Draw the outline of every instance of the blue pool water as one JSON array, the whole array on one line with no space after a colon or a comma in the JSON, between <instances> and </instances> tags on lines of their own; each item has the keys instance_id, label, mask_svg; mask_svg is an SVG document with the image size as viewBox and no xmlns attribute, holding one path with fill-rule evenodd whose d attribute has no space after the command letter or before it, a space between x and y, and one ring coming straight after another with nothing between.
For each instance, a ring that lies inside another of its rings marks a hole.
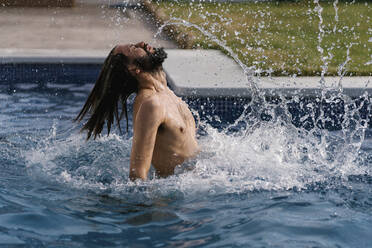
<instances>
[{"instance_id":1,"label":"blue pool water","mask_svg":"<svg viewBox=\"0 0 372 248\"><path fill-rule=\"evenodd\" d=\"M341 123L342 129L331 131L314 127L293 126L290 111L275 104L257 105L265 112L265 116L279 114L274 118L255 119L254 111L243 113L235 124L218 125L217 118L201 118L198 138L203 150L193 171L182 171L168 178L135 183L128 181L128 168L132 134L119 135L117 130L110 136L87 142L72 119L77 115L93 84L57 84L52 82L43 85L25 84L2 85L0 96L0 213L0 246L9 247L249 247L370 247L372 240L372 132L352 109L352 99L345 106L345 120ZM213 119L214 125L208 124L208 119Z\"/></svg>"}]
</instances>

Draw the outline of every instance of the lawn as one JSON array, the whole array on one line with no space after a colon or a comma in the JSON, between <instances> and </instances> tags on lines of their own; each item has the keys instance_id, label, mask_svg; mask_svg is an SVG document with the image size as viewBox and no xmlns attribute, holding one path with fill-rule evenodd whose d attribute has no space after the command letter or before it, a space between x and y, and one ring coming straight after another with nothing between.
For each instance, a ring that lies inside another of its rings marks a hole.
<instances>
[{"instance_id":1,"label":"lawn","mask_svg":"<svg viewBox=\"0 0 372 248\"><path fill-rule=\"evenodd\" d=\"M203 48L220 49L229 55L229 51L222 46L230 48L246 66L254 66L256 73L276 75L332 75L372 75L372 1L366 2L360 1L355 3L334 1L317 3L312 1L284 2L270 2L220 3L165 1L154 1L150 3L162 23L167 22L173 25L168 28L168 32L186 34L187 42L183 42L183 39L177 39L181 46L189 48ZM202 33L198 28L204 30Z\"/></svg>"}]
</instances>

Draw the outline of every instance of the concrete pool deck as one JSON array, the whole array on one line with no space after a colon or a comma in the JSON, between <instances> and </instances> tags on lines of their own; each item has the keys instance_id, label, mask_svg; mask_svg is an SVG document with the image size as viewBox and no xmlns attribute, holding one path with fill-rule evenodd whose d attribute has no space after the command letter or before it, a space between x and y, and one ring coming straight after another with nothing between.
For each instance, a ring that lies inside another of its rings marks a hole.
<instances>
[{"instance_id":1,"label":"concrete pool deck","mask_svg":"<svg viewBox=\"0 0 372 248\"><path fill-rule=\"evenodd\" d=\"M164 69L168 72L169 82L173 89L178 95L223 96L249 97L252 93L252 88L247 76L239 65L232 59L228 57L221 52L216 50L178 50L172 49L167 51L169 57L164 64ZM303 96L316 96L321 94L322 90L320 76L312 77L251 77L251 79L266 96L274 96L278 95L290 97L301 94ZM343 93L354 98L362 95L366 92L372 97L372 76L366 77L325 77L323 84L325 88L336 89L341 82Z\"/></svg>"},{"instance_id":2,"label":"concrete pool deck","mask_svg":"<svg viewBox=\"0 0 372 248\"><path fill-rule=\"evenodd\" d=\"M198 50L166 49L168 57L164 64L164 68L167 73L169 85L177 95L182 96L221 97L236 97L249 98L252 93L252 89L247 77L237 63L219 51L213 50ZM94 50L62 49L28 49L24 50L14 49L0 49L0 64L43 64L102 64L110 49ZM322 90L320 82L320 77L267 77L255 78L254 76L253 80L261 91L267 96L275 96L279 95L289 97L298 95L305 96L320 96ZM341 80L343 93L354 98L362 96L366 91L370 97L372 94L372 77L325 77L324 86L330 88L335 89Z\"/></svg>"},{"instance_id":3,"label":"concrete pool deck","mask_svg":"<svg viewBox=\"0 0 372 248\"><path fill-rule=\"evenodd\" d=\"M174 42L168 39L165 35L161 35L154 38L157 28L150 16L139 8L132 4L126 8L110 8L109 5L117 2L110 0L105 4L81 3L72 8L50 8L0 7L0 27L1 31L0 40L0 49L9 49L16 50L27 53L27 50L47 49L58 50L69 50L73 49L86 50L101 50L110 49L117 44L145 41L156 46L162 46L166 48L176 48L177 46Z\"/></svg>"}]
</instances>

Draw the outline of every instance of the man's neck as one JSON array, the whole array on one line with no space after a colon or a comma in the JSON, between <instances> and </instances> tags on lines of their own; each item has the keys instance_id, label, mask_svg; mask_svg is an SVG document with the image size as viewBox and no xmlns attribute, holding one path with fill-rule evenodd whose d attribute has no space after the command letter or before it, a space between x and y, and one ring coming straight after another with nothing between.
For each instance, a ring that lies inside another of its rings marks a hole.
<instances>
[{"instance_id":1,"label":"man's neck","mask_svg":"<svg viewBox=\"0 0 372 248\"><path fill-rule=\"evenodd\" d=\"M158 71L150 72L143 72L143 74L138 78L139 84L139 91L144 90L152 90L158 92L159 92L167 88L166 76L163 70L156 70Z\"/></svg>"}]
</instances>

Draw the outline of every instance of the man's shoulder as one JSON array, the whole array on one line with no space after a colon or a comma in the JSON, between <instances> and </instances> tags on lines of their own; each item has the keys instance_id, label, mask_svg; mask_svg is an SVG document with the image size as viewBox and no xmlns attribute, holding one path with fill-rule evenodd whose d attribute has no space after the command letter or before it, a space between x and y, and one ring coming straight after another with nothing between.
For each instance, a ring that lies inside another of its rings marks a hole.
<instances>
[{"instance_id":1,"label":"man's shoulder","mask_svg":"<svg viewBox=\"0 0 372 248\"><path fill-rule=\"evenodd\" d=\"M144 97L145 98L141 99L141 108L145 108L147 109L154 110L165 107L161 100L161 96L157 94L152 94L152 95Z\"/></svg>"},{"instance_id":2,"label":"man's shoulder","mask_svg":"<svg viewBox=\"0 0 372 248\"><path fill-rule=\"evenodd\" d=\"M159 118L163 118L163 116L165 112L165 106L161 100L161 96L157 94L152 94L154 95L146 96L141 98L138 103L140 107L138 111L139 113L151 116L157 119Z\"/></svg>"}]
</instances>

